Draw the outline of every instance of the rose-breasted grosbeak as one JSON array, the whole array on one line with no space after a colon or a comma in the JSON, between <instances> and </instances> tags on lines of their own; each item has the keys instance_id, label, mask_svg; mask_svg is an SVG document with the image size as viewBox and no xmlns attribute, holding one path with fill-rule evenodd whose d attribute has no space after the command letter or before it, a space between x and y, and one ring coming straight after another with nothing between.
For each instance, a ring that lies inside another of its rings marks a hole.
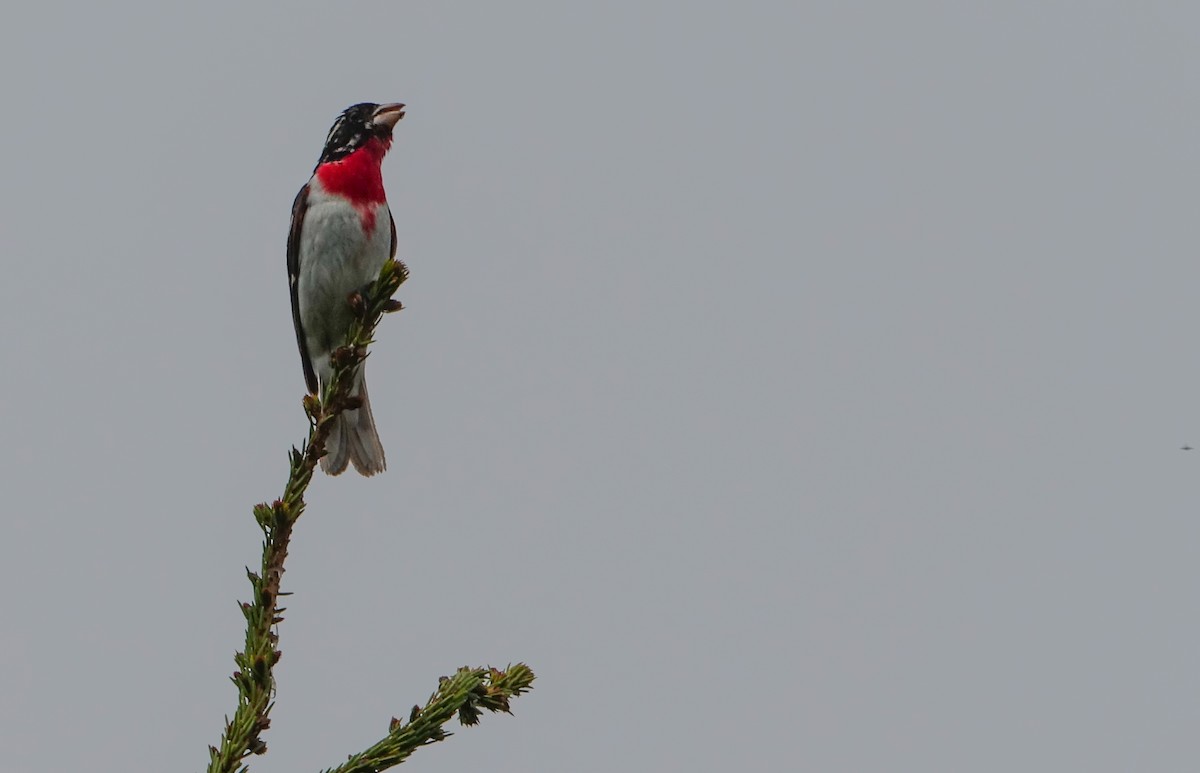
<instances>
[{"instance_id":1,"label":"rose-breasted grosbeak","mask_svg":"<svg viewBox=\"0 0 1200 773\"><path fill-rule=\"evenodd\" d=\"M287 247L287 260L293 317L308 391L315 393L332 376L331 353L343 344L354 314L348 297L376 278L388 257L394 257L397 245L395 225L386 200L381 173L381 161L391 146L393 126L404 116L404 104L359 103L346 109L332 125L314 173L295 198ZM361 399L361 407L343 412L334 424L326 442L327 455L320 460L325 473L338 476L349 464L366 477L385 470L385 454L375 427L365 383L364 365L360 365L350 394Z\"/></svg>"}]
</instances>

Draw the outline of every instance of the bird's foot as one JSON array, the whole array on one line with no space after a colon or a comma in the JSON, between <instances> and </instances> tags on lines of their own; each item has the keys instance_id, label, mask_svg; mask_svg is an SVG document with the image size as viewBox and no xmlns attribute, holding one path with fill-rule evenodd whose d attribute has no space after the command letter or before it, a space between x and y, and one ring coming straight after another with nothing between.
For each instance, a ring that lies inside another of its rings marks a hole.
<instances>
[{"instance_id":1,"label":"bird's foot","mask_svg":"<svg viewBox=\"0 0 1200 773\"><path fill-rule=\"evenodd\" d=\"M354 315L360 319L365 319L367 312L366 303L362 290L357 290L350 293L347 297L347 301Z\"/></svg>"}]
</instances>

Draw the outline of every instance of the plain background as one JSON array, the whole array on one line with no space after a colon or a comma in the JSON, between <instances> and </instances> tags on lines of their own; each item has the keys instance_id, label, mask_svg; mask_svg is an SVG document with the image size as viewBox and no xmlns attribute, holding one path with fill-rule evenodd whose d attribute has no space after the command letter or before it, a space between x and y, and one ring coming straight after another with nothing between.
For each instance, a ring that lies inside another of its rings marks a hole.
<instances>
[{"instance_id":1,"label":"plain background","mask_svg":"<svg viewBox=\"0 0 1200 773\"><path fill-rule=\"evenodd\" d=\"M1200 446L1197 237L1199 11L1195 4L1086 2L615 2L119 4L10 8L0 32L3 174L0 190L0 358L2 362L0 740L5 771L201 770L236 695L226 678L242 636L243 567L259 558L251 505L279 496L289 447L306 428L283 264L289 209L338 111L359 100L409 103L383 171L412 278L399 294L408 310L385 320L368 372L390 470L380 478L316 479L288 564L277 710L255 771L319 770L370 744L456 666L528 661L540 676L533 694L407 763L426 771L1106 771L1195 769L1200 717L1197 484Z\"/></svg>"}]
</instances>

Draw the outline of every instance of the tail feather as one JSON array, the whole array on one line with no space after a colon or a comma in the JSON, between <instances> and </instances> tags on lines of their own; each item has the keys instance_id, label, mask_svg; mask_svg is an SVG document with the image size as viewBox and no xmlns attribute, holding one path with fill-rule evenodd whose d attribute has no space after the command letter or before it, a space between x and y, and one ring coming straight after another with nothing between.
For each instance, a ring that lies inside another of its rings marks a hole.
<instances>
[{"instance_id":1,"label":"tail feather","mask_svg":"<svg viewBox=\"0 0 1200 773\"><path fill-rule=\"evenodd\" d=\"M360 366L357 374L355 387L350 394L361 397L362 403L358 409L343 412L333 424L326 442L326 455L321 460L321 469L329 475L338 475L346 470L348 463L352 463L358 473L369 477L386 469L385 454L375 426L365 382L364 368Z\"/></svg>"},{"instance_id":2,"label":"tail feather","mask_svg":"<svg viewBox=\"0 0 1200 773\"><path fill-rule=\"evenodd\" d=\"M333 476L339 475L347 469L349 458L349 448L344 437L345 414L341 414L332 424L325 442L326 455L321 458L320 463L321 469L327 474Z\"/></svg>"},{"instance_id":3,"label":"tail feather","mask_svg":"<svg viewBox=\"0 0 1200 773\"><path fill-rule=\"evenodd\" d=\"M344 415L348 425L347 435L350 460L356 470L364 476L370 476L386 470L385 454L375 424L361 367L359 373L360 378L357 395L362 401L361 407Z\"/></svg>"}]
</instances>

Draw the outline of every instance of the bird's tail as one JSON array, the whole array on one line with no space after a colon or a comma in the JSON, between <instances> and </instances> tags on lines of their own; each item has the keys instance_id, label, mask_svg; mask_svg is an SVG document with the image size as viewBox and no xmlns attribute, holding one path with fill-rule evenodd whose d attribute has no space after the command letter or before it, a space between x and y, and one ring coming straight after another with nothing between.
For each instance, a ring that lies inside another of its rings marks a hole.
<instances>
[{"instance_id":1,"label":"bird's tail","mask_svg":"<svg viewBox=\"0 0 1200 773\"><path fill-rule=\"evenodd\" d=\"M371 476L386 469L385 454L374 423L365 382L364 366L360 366L356 374L356 383L350 394L361 398L361 406L354 410L344 411L334 422L325 443L327 453L320 461L321 469L327 474L336 476L345 471L349 462L362 476Z\"/></svg>"}]
</instances>

